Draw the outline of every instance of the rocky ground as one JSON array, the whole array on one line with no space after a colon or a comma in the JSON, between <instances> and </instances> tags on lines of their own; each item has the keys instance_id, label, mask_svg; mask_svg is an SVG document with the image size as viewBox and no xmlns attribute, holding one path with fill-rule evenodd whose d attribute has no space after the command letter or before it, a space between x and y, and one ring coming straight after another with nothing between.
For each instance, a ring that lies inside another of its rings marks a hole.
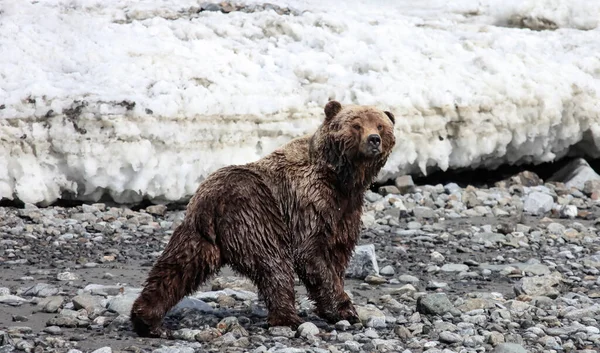
<instances>
[{"instance_id":1,"label":"rocky ground","mask_svg":"<svg viewBox=\"0 0 600 353\"><path fill-rule=\"evenodd\" d=\"M298 282L297 308L307 322L296 331L280 327L266 327L266 312L252 284L226 270L170 312L165 323L176 331L178 340L141 339L132 334L127 315L150 266L185 213L156 205L138 211L99 204L70 207L0 207L0 353L16 351L109 353L113 351L177 353L208 352L500 352L600 352L600 237L596 225L599 221L600 178L586 163L573 163L555 177L565 182L543 182L533 173L524 172L489 188L461 187L456 184L414 186L410 177L397 178L396 183L368 193L361 244L347 273L347 290L357 304L362 323L353 325L343 321L330 326L313 315L312 306Z\"/></svg>"}]
</instances>

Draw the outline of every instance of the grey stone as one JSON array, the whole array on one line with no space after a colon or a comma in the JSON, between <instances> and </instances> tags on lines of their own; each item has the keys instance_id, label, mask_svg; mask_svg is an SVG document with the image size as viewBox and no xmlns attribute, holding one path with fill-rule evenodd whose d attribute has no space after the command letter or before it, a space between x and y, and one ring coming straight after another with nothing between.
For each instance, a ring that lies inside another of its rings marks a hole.
<instances>
[{"instance_id":1,"label":"grey stone","mask_svg":"<svg viewBox=\"0 0 600 353\"><path fill-rule=\"evenodd\" d=\"M32 296L45 297L52 296L58 294L59 290L58 288L52 285L44 283L38 283L26 290L23 294L25 296Z\"/></svg>"},{"instance_id":2,"label":"grey stone","mask_svg":"<svg viewBox=\"0 0 600 353\"><path fill-rule=\"evenodd\" d=\"M480 233L477 233L473 235L472 240L473 242L482 244L487 242L494 243L502 243L506 242L506 236L502 234L498 233L488 232L484 232Z\"/></svg>"},{"instance_id":3,"label":"grey stone","mask_svg":"<svg viewBox=\"0 0 600 353\"><path fill-rule=\"evenodd\" d=\"M122 295L116 296L109 300L107 308L111 311L124 315L130 315L131 309L135 300L138 296L135 294L130 294L126 295Z\"/></svg>"},{"instance_id":4,"label":"grey stone","mask_svg":"<svg viewBox=\"0 0 600 353\"><path fill-rule=\"evenodd\" d=\"M495 348L493 352L496 353L528 353L528 352L522 345L514 343L502 343L495 347Z\"/></svg>"},{"instance_id":5,"label":"grey stone","mask_svg":"<svg viewBox=\"0 0 600 353\"><path fill-rule=\"evenodd\" d=\"M258 295L252 292L244 290L237 290L227 288L217 291L213 291L198 293L194 295L194 297L203 301L213 301L213 302L217 301L219 297L224 295L226 296L230 296L237 300L243 301L248 300L254 300L258 299Z\"/></svg>"},{"instance_id":6,"label":"grey stone","mask_svg":"<svg viewBox=\"0 0 600 353\"><path fill-rule=\"evenodd\" d=\"M441 271L446 272L462 272L467 271L469 270L469 266L462 264L446 264L441 267Z\"/></svg>"},{"instance_id":7,"label":"grey stone","mask_svg":"<svg viewBox=\"0 0 600 353\"><path fill-rule=\"evenodd\" d=\"M109 347L103 347L98 349L97 349L92 352L93 353L112 353L112 349Z\"/></svg>"},{"instance_id":8,"label":"grey stone","mask_svg":"<svg viewBox=\"0 0 600 353\"><path fill-rule=\"evenodd\" d=\"M212 313L214 310L212 306L202 300L192 297L186 297L180 301L176 306L171 309L169 314L175 313L185 309L188 310L193 310L205 313Z\"/></svg>"},{"instance_id":9,"label":"grey stone","mask_svg":"<svg viewBox=\"0 0 600 353\"><path fill-rule=\"evenodd\" d=\"M379 193L380 194L384 196L391 194L400 194L400 192L398 188L396 186L392 185L389 185L385 186L381 186L378 191Z\"/></svg>"},{"instance_id":10,"label":"grey stone","mask_svg":"<svg viewBox=\"0 0 600 353\"><path fill-rule=\"evenodd\" d=\"M78 278L76 274L69 272L61 272L63 273L58 273L56 278L60 281L74 281L78 280Z\"/></svg>"},{"instance_id":11,"label":"grey stone","mask_svg":"<svg viewBox=\"0 0 600 353\"><path fill-rule=\"evenodd\" d=\"M272 326L270 327L269 328L269 333L273 336L292 338L295 336L295 332L289 327L285 326Z\"/></svg>"},{"instance_id":12,"label":"grey stone","mask_svg":"<svg viewBox=\"0 0 600 353\"><path fill-rule=\"evenodd\" d=\"M385 322L385 314L375 306L370 304L365 306L356 306L356 311L361 322L365 325L371 320L375 319L381 321ZM378 323L370 322L373 324L377 324Z\"/></svg>"},{"instance_id":13,"label":"grey stone","mask_svg":"<svg viewBox=\"0 0 600 353\"><path fill-rule=\"evenodd\" d=\"M588 257L582 259L582 261L583 265L589 267L600 268L600 254L596 255L592 255Z\"/></svg>"},{"instance_id":14,"label":"grey stone","mask_svg":"<svg viewBox=\"0 0 600 353\"><path fill-rule=\"evenodd\" d=\"M153 205L146 208L146 212L153 215L163 216L167 210L167 206L163 205Z\"/></svg>"},{"instance_id":15,"label":"grey stone","mask_svg":"<svg viewBox=\"0 0 600 353\"><path fill-rule=\"evenodd\" d=\"M55 313L59 310L63 303L64 299L62 296L51 296L43 299L38 302L38 307L40 311L48 313Z\"/></svg>"},{"instance_id":16,"label":"grey stone","mask_svg":"<svg viewBox=\"0 0 600 353\"><path fill-rule=\"evenodd\" d=\"M546 296L552 298L556 298L560 293L558 288L562 282L562 275L558 272L554 272L545 276L525 277L515 284L514 289L516 294L519 295L524 294L532 296Z\"/></svg>"},{"instance_id":17,"label":"grey stone","mask_svg":"<svg viewBox=\"0 0 600 353\"><path fill-rule=\"evenodd\" d=\"M584 184L583 192L587 195L590 196L594 193L596 193L600 192L600 180L587 180Z\"/></svg>"},{"instance_id":18,"label":"grey stone","mask_svg":"<svg viewBox=\"0 0 600 353\"><path fill-rule=\"evenodd\" d=\"M523 207L524 212L529 213L533 215L541 215L549 212L554 204L554 200L552 196L546 193L535 191L525 196Z\"/></svg>"},{"instance_id":19,"label":"grey stone","mask_svg":"<svg viewBox=\"0 0 600 353\"><path fill-rule=\"evenodd\" d=\"M348 320L342 320L338 322L335 325L336 330L343 331L350 329L351 325Z\"/></svg>"},{"instance_id":20,"label":"grey stone","mask_svg":"<svg viewBox=\"0 0 600 353\"><path fill-rule=\"evenodd\" d=\"M188 341L195 341L196 339L195 340L196 335L202 332L201 330L190 329L186 328L181 328L183 329L176 330L172 332L173 336L173 338Z\"/></svg>"},{"instance_id":21,"label":"grey stone","mask_svg":"<svg viewBox=\"0 0 600 353\"><path fill-rule=\"evenodd\" d=\"M418 278L414 276L405 274L398 277L398 279L400 282L407 283L417 283L420 281L419 278Z\"/></svg>"},{"instance_id":22,"label":"grey stone","mask_svg":"<svg viewBox=\"0 0 600 353\"><path fill-rule=\"evenodd\" d=\"M418 206L413 209L414 216L418 218L422 218L429 219L435 218L436 215L434 210L432 208L423 206Z\"/></svg>"},{"instance_id":23,"label":"grey stone","mask_svg":"<svg viewBox=\"0 0 600 353\"><path fill-rule=\"evenodd\" d=\"M385 266L380 270L380 274L384 276L393 276L395 273L395 271L393 267L389 265L386 266Z\"/></svg>"},{"instance_id":24,"label":"grey stone","mask_svg":"<svg viewBox=\"0 0 600 353\"><path fill-rule=\"evenodd\" d=\"M564 183L567 188L575 187L580 190L583 190L586 181L591 180L600 180L600 176L591 168L587 161L581 158L576 158L551 176L549 181L555 181Z\"/></svg>"},{"instance_id":25,"label":"grey stone","mask_svg":"<svg viewBox=\"0 0 600 353\"><path fill-rule=\"evenodd\" d=\"M62 332L61 328L57 326L49 326L45 328L44 327L44 332L48 333L52 335L60 335Z\"/></svg>"},{"instance_id":26,"label":"grey stone","mask_svg":"<svg viewBox=\"0 0 600 353\"><path fill-rule=\"evenodd\" d=\"M314 324L310 322L305 322L298 327L297 332L298 336L301 337L312 337L318 334L319 334L319 328Z\"/></svg>"},{"instance_id":27,"label":"grey stone","mask_svg":"<svg viewBox=\"0 0 600 353\"><path fill-rule=\"evenodd\" d=\"M415 185L411 175L405 175L401 176L400 176L395 179L395 185L401 194L413 193L415 189Z\"/></svg>"},{"instance_id":28,"label":"grey stone","mask_svg":"<svg viewBox=\"0 0 600 353\"><path fill-rule=\"evenodd\" d=\"M447 313L456 314L460 312L455 308L448 298L446 294L442 293L435 293L433 294L427 294L419 297L416 304L418 312L424 314L443 315Z\"/></svg>"},{"instance_id":29,"label":"grey stone","mask_svg":"<svg viewBox=\"0 0 600 353\"><path fill-rule=\"evenodd\" d=\"M453 343L462 342L462 337L458 334L447 331L440 332L439 339L441 342L448 343Z\"/></svg>"},{"instance_id":30,"label":"grey stone","mask_svg":"<svg viewBox=\"0 0 600 353\"><path fill-rule=\"evenodd\" d=\"M87 294L82 294L76 296L72 298L73 305L76 310L85 309L89 313L93 313L97 309L102 309L101 301L100 297L94 296Z\"/></svg>"},{"instance_id":31,"label":"grey stone","mask_svg":"<svg viewBox=\"0 0 600 353\"><path fill-rule=\"evenodd\" d=\"M0 296L0 303L2 304L15 305L19 305L23 303L30 301L28 300L15 295L9 295L11 294L7 295L4 295Z\"/></svg>"},{"instance_id":32,"label":"grey stone","mask_svg":"<svg viewBox=\"0 0 600 353\"><path fill-rule=\"evenodd\" d=\"M375 246L372 244L358 246L356 247L346 270L345 275L347 278L364 279L369 275L379 275L379 269L376 257Z\"/></svg>"}]
</instances>

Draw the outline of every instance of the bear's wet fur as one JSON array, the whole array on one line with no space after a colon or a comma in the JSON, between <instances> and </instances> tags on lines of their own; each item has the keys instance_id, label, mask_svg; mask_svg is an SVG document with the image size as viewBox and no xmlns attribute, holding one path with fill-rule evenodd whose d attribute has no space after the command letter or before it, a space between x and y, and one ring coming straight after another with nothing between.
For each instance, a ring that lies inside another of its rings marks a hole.
<instances>
[{"instance_id":1,"label":"bear's wet fur","mask_svg":"<svg viewBox=\"0 0 600 353\"><path fill-rule=\"evenodd\" d=\"M344 291L344 273L359 237L364 194L386 162L395 143L393 114L370 106L342 106L338 101L326 103L324 120L313 135L294 139L256 162L221 168L207 177L200 185L188 204L185 219L176 229L166 247L151 270L140 295L133 304L131 318L134 330L141 337L172 337L162 324L164 315L183 298L195 292L200 285L226 265L255 282L268 310L267 322L271 326L289 326L294 328L303 322L295 310L294 275L298 276L305 286L310 299L314 301L317 315L331 323L346 319L353 323L359 319L350 298Z\"/></svg>"}]
</instances>

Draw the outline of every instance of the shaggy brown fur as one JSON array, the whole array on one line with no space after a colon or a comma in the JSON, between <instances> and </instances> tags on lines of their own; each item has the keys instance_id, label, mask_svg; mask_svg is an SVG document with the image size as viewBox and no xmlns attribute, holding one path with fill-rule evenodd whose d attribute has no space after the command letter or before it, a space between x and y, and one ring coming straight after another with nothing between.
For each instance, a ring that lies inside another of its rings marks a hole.
<instances>
[{"instance_id":1,"label":"shaggy brown fur","mask_svg":"<svg viewBox=\"0 0 600 353\"><path fill-rule=\"evenodd\" d=\"M165 314L185 296L194 292L199 285L225 265L250 278L256 285L267 306L269 325L297 327L302 321L295 311L294 276L295 272L306 287L310 298L315 302L318 315L332 323L344 319L354 322L359 321L354 306L344 290L344 273L359 236L364 193L385 163L395 143L393 131L394 117L391 113L365 106L343 106L331 100L325 107L325 120L313 135L296 139L256 162L243 165L225 167L215 172L202 182L188 206L186 218L175 231L165 249L151 270L143 291L134 304L130 315L134 329L140 336L170 336L161 323Z\"/></svg>"}]
</instances>

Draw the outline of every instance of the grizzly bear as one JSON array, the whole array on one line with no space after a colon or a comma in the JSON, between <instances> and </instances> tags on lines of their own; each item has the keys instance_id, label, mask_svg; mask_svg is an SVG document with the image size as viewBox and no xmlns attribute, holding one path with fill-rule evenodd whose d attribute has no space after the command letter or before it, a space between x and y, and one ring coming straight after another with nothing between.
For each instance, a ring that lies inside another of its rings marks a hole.
<instances>
[{"instance_id":1,"label":"grizzly bear","mask_svg":"<svg viewBox=\"0 0 600 353\"><path fill-rule=\"evenodd\" d=\"M324 120L313 135L294 139L256 162L220 168L202 182L189 202L184 220L175 230L170 240L150 271L143 290L134 303L131 312L132 329L141 337L173 337L162 325L164 315L183 298L196 291L200 285L226 265L255 283L268 311L267 323L271 326L289 326L295 329L302 321L295 309L294 277L296 273L306 287L309 298L315 302L316 314L331 324L344 319L354 323L359 320L352 302L344 290L344 273L359 237L364 194L386 162L395 143L393 114L368 106L342 106L338 101L329 101L324 108Z\"/></svg>"}]
</instances>

